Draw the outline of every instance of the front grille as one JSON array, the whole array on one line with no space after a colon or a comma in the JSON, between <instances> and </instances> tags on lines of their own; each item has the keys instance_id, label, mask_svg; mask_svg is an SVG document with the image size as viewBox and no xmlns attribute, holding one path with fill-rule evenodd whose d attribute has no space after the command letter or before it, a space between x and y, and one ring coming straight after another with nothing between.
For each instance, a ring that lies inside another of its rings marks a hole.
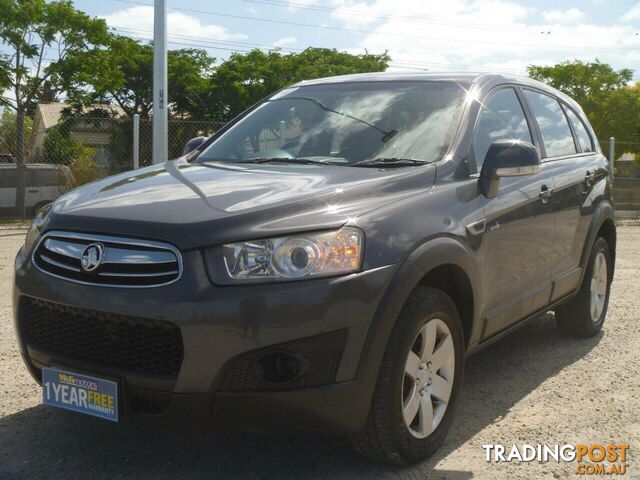
<instances>
[{"instance_id":1,"label":"front grille","mask_svg":"<svg viewBox=\"0 0 640 480\"><path fill-rule=\"evenodd\" d=\"M53 356L58 356L63 360L75 360L89 365L140 374L170 376L177 377L183 358L183 344L179 328L173 323L93 311L51 303L23 296L20 306L20 321L28 345Z\"/></svg>"},{"instance_id":2,"label":"front grille","mask_svg":"<svg viewBox=\"0 0 640 480\"><path fill-rule=\"evenodd\" d=\"M169 284L179 279L182 273L182 263L179 251L173 247L163 243L107 236L54 231L47 233L39 243L33 254L33 261L37 268L46 273L64 279L80 283L117 287L151 287Z\"/></svg>"}]
</instances>

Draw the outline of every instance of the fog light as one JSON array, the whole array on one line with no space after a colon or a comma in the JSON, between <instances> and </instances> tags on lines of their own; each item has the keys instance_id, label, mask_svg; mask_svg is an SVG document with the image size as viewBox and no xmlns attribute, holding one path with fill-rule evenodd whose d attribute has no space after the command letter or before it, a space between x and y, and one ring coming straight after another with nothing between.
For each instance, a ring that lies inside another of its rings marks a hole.
<instances>
[{"instance_id":1,"label":"fog light","mask_svg":"<svg viewBox=\"0 0 640 480\"><path fill-rule=\"evenodd\" d=\"M254 372L257 378L265 383L280 384L290 382L295 380L302 374L304 359L299 356L289 352L279 351L275 351L267 353L256 360Z\"/></svg>"}]
</instances>

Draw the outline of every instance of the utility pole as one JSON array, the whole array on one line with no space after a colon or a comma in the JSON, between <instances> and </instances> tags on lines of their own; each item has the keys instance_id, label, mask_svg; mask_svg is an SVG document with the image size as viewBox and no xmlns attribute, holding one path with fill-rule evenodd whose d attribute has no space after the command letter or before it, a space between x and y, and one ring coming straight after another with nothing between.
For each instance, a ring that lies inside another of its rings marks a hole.
<instances>
[{"instance_id":1,"label":"utility pole","mask_svg":"<svg viewBox=\"0 0 640 480\"><path fill-rule=\"evenodd\" d=\"M168 160L168 146L167 142L168 130L168 125L167 100L168 96L167 85L167 0L154 0L154 34L153 59L153 163L162 163Z\"/></svg>"}]
</instances>

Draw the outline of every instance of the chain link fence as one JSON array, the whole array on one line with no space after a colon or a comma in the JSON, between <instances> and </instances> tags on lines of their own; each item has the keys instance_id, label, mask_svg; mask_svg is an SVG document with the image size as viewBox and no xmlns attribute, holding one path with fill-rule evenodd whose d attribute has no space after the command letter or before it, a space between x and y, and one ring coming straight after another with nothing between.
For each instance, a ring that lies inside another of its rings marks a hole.
<instances>
[{"instance_id":1,"label":"chain link fence","mask_svg":"<svg viewBox=\"0 0 640 480\"><path fill-rule=\"evenodd\" d=\"M133 118L105 118L80 116L67 118L52 128L41 130L35 124L26 149L26 163L40 163L52 165L64 165L73 170L75 164L82 160L88 164L93 163L97 177L109 175L132 169L134 154L133 150L134 122ZM224 123L199 121L170 119L168 127L168 144L169 158L176 158L180 156L187 141L195 137L213 135ZM152 119L139 119L139 167L152 165Z\"/></svg>"},{"instance_id":2,"label":"chain link fence","mask_svg":"<svg viewBox=\"0 0 640 480\"><path fill-rule=\"evenodd\" d=\"M614 140L613 150L614 164L614 197L618 211L640 211L640 142L627 142ZM609 141L605 142L601 141L601 146L609 145L610 149Z\"/></svg>"},{"instance_id":3,"label":"chain link fence","mask_svg":"<svg viewBox=\"0 0 640 480\"><path fill-rule=\"evenodd\" d=\"M50 115L43 110L35 115L33 121L29 119L25 133L26 193L26 207L30 214L38 207L53 200L69 189L88 182L134 168L134 126L138 124L138 167L144 167L152 164L152 119L119 118L81 115L76 116ZM607 156L614 155L614 193L618 210L640 210L640 146L640 142L614 142L613 151L609 140L600 140L602 147ZM17 181L16 150L17 141L15 125L5 122L0 124L0 216L10 215L14 211ZM175 158L181 155L185 145L192 137L209 136L222 127L223 123L189 120L169 119L168 142L169 158ZM279 131L264 130L259 137L265 149L277 149L284 135Z\"/></svg>"},{"instance_id":4,"label":"chain link fence","mask_svg":"<svg viewBox=\"0 0 640 480\"><path fill-rule=\"evenodd\" d=\"M66 191L82 184L134 168L134 119L93 117L84 115L54 118L54 124L43 114L30 121L24 139L24 159L26 166L26 212L31 213L40 206L53 200ZM9 125L0 129L0 216L11 215L15 205L17 176L16 130ZM170 119L168 127L168 144L169 158L177 158L182 154L185 144L192 138L200 136L210 136L224 124L216 122ZM138 123L138 167L152 165L152 119L140 119Z\"/></svg>"}]
</instances>

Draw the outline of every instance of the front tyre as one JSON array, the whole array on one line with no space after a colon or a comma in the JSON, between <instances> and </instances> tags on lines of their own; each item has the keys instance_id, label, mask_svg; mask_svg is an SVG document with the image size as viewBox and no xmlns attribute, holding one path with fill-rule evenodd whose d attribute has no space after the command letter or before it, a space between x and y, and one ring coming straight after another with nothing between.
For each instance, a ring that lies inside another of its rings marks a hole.
<instances>
[{"instance_id":1,"label":"front tyre","mask_svg":"<svg viewBox=\"0 0 640 480\"><path fill-rule=\"evenodd\" d=\"M391 334L381 367L370 411L365 427L352 436L352 444L359 453L403 465L418 463L433 454L443 442L450 427L463 375L463 356L464 344L461 323L457 310L449 297L442 292L431 288L419 287L414 291L402 310Z\"/></svg>"},{"instance_id":2,"label":"front tyre","mask_svg":"<svg viewBox=\"0 0 640 480\"><path fill-rule=\"evenodd\" d=\"M588 337L596 335L602 328L608 308L613 268L611 256L608 244L604 238L598 237L593 246L583 281L577 294L571 301L558 307L555 312L558 327L562 333L569 336Z\"/></svg>"}]
</instances>

